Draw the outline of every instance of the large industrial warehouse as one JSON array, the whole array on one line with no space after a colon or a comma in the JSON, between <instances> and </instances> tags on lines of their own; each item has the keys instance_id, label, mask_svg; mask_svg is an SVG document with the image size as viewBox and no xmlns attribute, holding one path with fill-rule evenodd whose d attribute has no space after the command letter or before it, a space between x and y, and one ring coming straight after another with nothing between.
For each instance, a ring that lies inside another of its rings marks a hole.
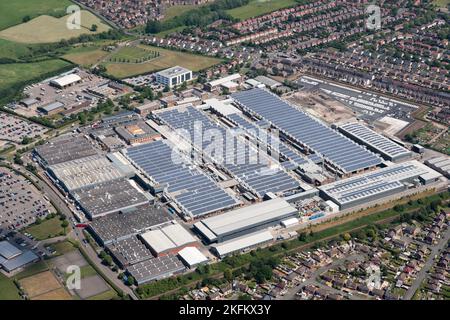
<instances>
[{"instance_id":1,"label":"large industrial warehouse","mask_svg":"<svg viewBox=\"0 0 450 320\"><path fill-rule=\"evenodd\" d=\"M246 111L268 122L283 133L291 142L308 152L317 154L324 159L328 167L333 170L342 175L349 174L378 166L382 163L382 159L378 156L371 152L334 130L328 127L310 115L292 106L277 96L264 89L258 88L253 89L232 94L232 97L238 105Z\"/></svg>"},{"instance_id":2,"label":"large industrial warehouse","mask_svg":"<svg viewBox=\"0 0 450 320\"><path fill-rule=\"evenodd\" d=\"M298 211L286 201L280 198L274 199L258 203L250 206L237 209L223 214L208 218L194 224L194 230L200 234L208 243L221 242L248 234L252 233L258 230L279 224L281 221L298 215Z\"/></svg>"},{"instance_id":3,"label":"large industrial warehouse","mask_svg":"<svg viewBox=\"0 0 450 320\"><path fill-rule=\"evenodd\" d=\"M177 108L165 109L159 112L155 113L155 117L175 130L185 130L189 133L189 137L182 136L188 139L199 153L203 153L206 161L210 158L212 162L229 174L243 186L257 196L261 198L266 194L270 192L275 193L281 193L299 188L299 182L293 177L288 174L277 161L257 150L243 138L239 137L232 137L233 141L226 141L227 146L221 150L221 154L212 153L208 155L208 147L211 141L202 141L201 145L196 142L194 138L198 132L196 132L201 125L202 135L213 131L221 134L222 138L229 137L225 128L218 125L208 118L204 112L191 106L184 108ZM252 161L252 154L258 155L259 161Z\"/></svg>"},{"instance_id":4,"label":"large industrial warehouse","mask_svg":"<svg viewBox=\"0 0 450 320\"><path fill-rule=\"evenodd\" d=\"M99 183L115 180L125 177L125 174L120 171L112 162L108 161L106 157L99 155L94 155L49 166L49 170L52 174L68 192L70 192L78 189L84 187Z\"/></svg>"},{"instance_id":5,"label":"large industrial warehouse","mask_svg":"<svg viewBox=\"0 0 450 320\"><path fill-rule=\"evenodd\" d=\"M171 161L173 148L166 140L161 140L126 149L125 154L129 160L157 185L164 186L164 191L188 217L196 217L227 208L229 208L239 204L239 200L234 198L222 189L210 178L197 168L188 162L178 164Z\"/></svg>"},{"instance_id":6,"label":"large industrial warehouse","mask_svg":"<svg viewBox=\"0 0 450 320\"><path fill-rule=\"evenodd\" d=\"M384 158L390 161L396 162L412 158L412 152L401 146L389 139L379 134L365 126L359 123L349 123L339 126L339 130L345 135L358 142L365 145L374 152L381 154Z\"/></svg>"},{"instance_id":7,"label":"large industrial warehouse","mask_svg":"<svg viewBox=\"0 0 450 320\"><path fill-rule=\"evenodd\" d=\"M439 173L419 162L415 160L394 165L375 171L350 178L345 179L319 187L320 193L323 198L329 199L338 204L341 210L370 202L375 200L394 195L409 188L409 185L420 184L428 184L434 182L442 176Z\"/></svg>"}]
</instances>

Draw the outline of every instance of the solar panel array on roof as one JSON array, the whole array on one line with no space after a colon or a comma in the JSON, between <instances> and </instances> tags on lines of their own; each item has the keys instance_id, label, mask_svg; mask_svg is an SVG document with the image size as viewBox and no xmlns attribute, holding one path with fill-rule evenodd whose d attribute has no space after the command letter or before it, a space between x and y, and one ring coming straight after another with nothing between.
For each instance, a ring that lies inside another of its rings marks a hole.
<instances>
[{"instance_id":1,"label":"solar panel array on roof","mask_svg":"<svg viewBox=\"0 0 450 320\"><path fill-rule=\"evenodd\" d=\"M232 94L232 98L244 109L268 121L291 139L300 144L306 146L312 151L321 155L334 167L344 173L349 173L381 164L381 159L376 155L370 152L341 134L325 125L311 116L297 109L273 94L264 89L258 88Z\"/></svg>"},{"instance_id":2,"label":"solar panel array on roof","mask_svg":"<svg viewBox=\"0 0 450 320\"><path fill-rule=\"evenodd\" d=\"M331 199L340 205L341 209L356 203L366 202L374 199L389 192L395 192L406 188L405 182L411 182L418 177L433 171L417 161L409 161L388 167L359 176L341 180L318 188L327 195Z\"/></svg>"},{"instance_id":3,"label":"solar panel array on roof","mask_svg":"<svg viewBox=\"0 0 450 320\"><path fill-rule=\"evenodd\" d=\"M234 206L239 202L223 190L211 179L188 163L182 164L178 164L170 160L172 156L173 149L163 141L161 140L127 149L126 154L131 161L151 178L157 184L167 184L167 193L172 193L173 200L190 216L199 216Z\"/></svg>"},{"instance_id":4,"label":"solar panel array on roof","mask_svg":"<svg viewBox=\"0 0 450 320\"><path fill-rule=\"evenodd\" d=\"M268 133L267 142L273 149L279 153L281 157L285 157L294 163L297 167L308 162L308 161L292 150L293 149L280 140L272 134ZM229 120L243 129L249 134L255 138L258 138L258 133L260 129L257 125L252 123L247 120L240 114L235 113L226 116ZM275 141L277 145L273 146L270 144L274 143Z\"/></svg>"},{"instance_id":5,"label":"solar panel array on roof","mask_svg":"<svg viewBox=\"0 0 450 320\"><path fill-rule=\"evenodd\" d=\"M358 142L365 144L389 160L395 161L407 158L412 155L411 151L397 144L391 140L379 134L365 126L359 123L349 123L343 125L339 127L339 130L351 138L353 138Z\"/></svg>"},{"instance_id":6,"label":"solar panel array on roof","mask_svg":"<svg viewBox=\"0 0 450 320\"><path fill-rule=\"evenodd\" d=\"M225 129L214 123L201 111L191 106L182 109L178 108L156 113L157 117L175 130L182 129L189 131L191 138L200 133L202 137L207 135L207 130L216 130L224 140L225 150L213 150L218 152L207 154L207 150L211 147L211 142L206 139L200 139L203 141L198 141L194 139L193 143L196 148L211 158L213 162L219 165L236 179L242 185L260 197L269 192L275 193L295 189L299 187L298 181L284 172L275 160L252 147L245 140L238 137L230 137L230 132L227 133ZM227 140L232 138L231 142Z\"/></svg>"}]
</instances>

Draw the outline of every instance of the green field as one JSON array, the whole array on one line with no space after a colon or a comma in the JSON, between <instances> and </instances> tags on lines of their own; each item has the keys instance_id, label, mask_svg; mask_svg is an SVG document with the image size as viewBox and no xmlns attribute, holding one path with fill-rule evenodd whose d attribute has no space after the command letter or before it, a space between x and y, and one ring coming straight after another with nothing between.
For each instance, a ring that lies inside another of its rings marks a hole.
<instances>
[{"instance_id":1,"label":"green field","mask_svg":"<svg viewBox=\"0 0 450 320\"><path fill-rule=\"evenodd\" d=\"M38 240L42 240L58 236L60 233L64 231L62 227L61 226L61 220L57 217L48 220L44 220L39 224L32 225L24 230L29 233Z\"/></svg>"},{"instance_id":2,"label":"green field","mask_svg":"<svg viewBox=\"0 0 450 320\"><path fill-rule=\"evenodd\" d=\"M166 9L165 15L163 20L168 20L180 15L188 11L197 7L199 7L199 5L177 5L173 6L170 6L170 7Z\"/></svg>"},{"instance_id":3,"label":"green field","mask_svg":"<svg viewBox=\"0 0 450 320\"><path fill-rule=\"evenodd\" d=\"M0 39L0 59L6 58L16 60L20 59L20 57L30 54L31 50L29 49L30 45L21 44L6 40L2 39Z\"/></svg>"},{"instance_id":4,"label":"green field","mask_svg":"<svg viewBox=\"0 0 450 320\"><path fill-rule=\"evenodd\" d=\"M111 62L116 62L120 61L130 63L139 63L143 59L149 60L154 58L158 56L158 51L148 48L142 46L130 47L125 47L121 48L118 52L113 54L108 61Z\"/></svg>"},{"instance_id":5,"label":"green field","mask_svg":"<svg viewBox=\"0 0 450 320\"><path fill-rule=\"evenodd\" d=\"M0 0L0 30L22 23L23 18L26 16L30 16L30 18L34 18L40 15L48 15L60 17L66 14L66 8L74 3L68 0Z\"/></svg>"},{"instance_id":6,"label":"green field","mask_svg":"<svg viewBox=\"0 0 450 320\"><path fill-rule=\"evenodd\" d=\"M243 20L254 17L258 16L278 10L284 8L290 7L299 3L294 0L251 0L249 4L241 7L234 8L226 11L229 14L234 18Z\"/></svg>"},{"instance_id":7,"label":"green field","mask_svg":"<svg viewBox=\"0 0 450 320\"><path fill-rule=\"evenodd\" d=\"M20 298L17 288L13 282L13 280L8 278L0 272L0 300L19 300Z\"/></svg>"},{"instance_id":8,"label":"green field","mask_svg":"<svg viewBox=\"0 0 450 320\"><path fill-rule=\"evenodd\" d=\"M35 18L28 22L11 27L0 32L0 38L21 43L46 43L57 42L63 39L68 39L79 36L83 34L95 34L107 31L110 27L105 24L97 17L88 11L81 10L81 28L72 30L67 27L67 18L70 16L64 16L60 18L56 18L52 16L44 15ZM90 30L91 26L95 24L98 26L98 30L94 32Z\"/></svg>"},{"instance_id":9,"label":"green field","mask_svg":"<svg viewBox=\"0 0 450 320\"><path fill-rule=\"evenodd\" d=\"M152 72L179 65L194 71L198 71L204 69L221 62L222 60L216 58L203 56L182 52L169 50L157 47L140 45L138 48L155 51L160 53L159 57L143 63L112 63L108 62L104 63L108 73L109 74L117 78L124 78L136 75ZM121 51L127 48L123 48L116 54L121 54Z\"/></svg>"},{"instance_id":10,"label":"green field","mask_svg":"<svg viewBox=\"0 0 450 320\"><path fill-rule=\"evenodd\" d=\"M61 69L70 65L68 62L63 61L59 59L54 59L45 61L33 63L18 63L1 65L0 70L0 93L7 89L16 84L25 82L36 78L40 76L51 72L55 72Z\"/></svg>"},{"instance_id":11,"label":"green field","mask_svg":"<svg viewBox=\"0 0 450 320\"><path fill-rule=\"evenodd\" d=\"M433 3L434 4L439 7L441 8L445 8L450 4L450 0L434 0Z\"/></svg>"},{"instance_id":12,"label":"green field","mask_svg":"<svg viewBox=\"0 0 450 320\"><path fill-rule=\"evenodd\" d=\"M71 62L82 66L89 67L100 61L110 53L101 48L102 46L95 44L96 45L82 46L75 47L71 49L64 55L61 57Z\"/></svg>"}]
</instances>

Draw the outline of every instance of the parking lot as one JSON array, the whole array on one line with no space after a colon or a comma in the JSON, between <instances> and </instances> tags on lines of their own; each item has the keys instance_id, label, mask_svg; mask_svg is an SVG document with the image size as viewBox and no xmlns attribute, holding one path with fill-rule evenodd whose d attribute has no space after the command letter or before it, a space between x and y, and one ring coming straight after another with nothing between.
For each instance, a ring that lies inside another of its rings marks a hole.
<instances>
[{"instance_id":1,"label":"parking lot","mask_svg":"<svg viewBox=\"0 0 450 320\"><path fill-rule=\"evenodd\" d=\"M36 218L44 218L48 213L56 211L48 201L47 202L44 198L32 184L22 176L15 173L6 168L0 168L0 206L2 209L0 212L0 228L7 230L19 229L35 222Z\"/></svg>"},{"instance_id":2,"label":"parking lot","mask_svg":"<svg viewBox=\"0 0 450 320\"><path fill-rule=\"evenodd\" d=\"M18 144L26 137L30 138L34 138L40 136L46 132L46 128L37 124L26 121L22 119L6 113L0 113L0 140L11 142Z\"/></svg>"}]
</instances>

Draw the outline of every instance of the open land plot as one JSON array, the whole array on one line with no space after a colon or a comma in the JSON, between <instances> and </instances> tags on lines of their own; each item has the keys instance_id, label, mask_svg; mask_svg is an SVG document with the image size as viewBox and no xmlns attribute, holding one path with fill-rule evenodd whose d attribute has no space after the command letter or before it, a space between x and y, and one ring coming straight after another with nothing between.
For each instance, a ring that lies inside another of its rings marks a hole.
<instances>
[{"instance_id":1,"label":"open land plot","mask_svg":"<svg viewBox=\"0 0 450 320\"><path fill-rule=\"evenodd\" d=\"M108 62L104 64L107 69L108 74L118 78L125 78L141 74L153 72L179 65L194 71L198 71L212 66L221 62L222 60L216 58L203 56L182 52L169 50L151 46L139 45L138 47L158 52L161 55L149 61L142 63L110 63Z\"/></svg>"},{"instance_id":2,"label":"open land plot","mask_svg":"<svg viewBox=\"0 0 450 320\"><path fill-rule=\"evenodd\" d=\"M78 296L82 299L86 299L91 297L96 296L110 290L109 286L106 283L100 276L96 275L84 278L81 279L81 289L79 290L75 290Z\"/></svg>"},{"instance_id":3,"label":"open land plot","mask_svg":"<svg viewBox=\"0 0 450 320\"><path fill-rule=\"evenodd\" d=\"M33 300L72 300L72 296L63 288L62 287L55 290L36 296L31 299Z\"/></svg>"},{"instance_id":4,"label":"open land plot","mask_svg":"<svg viewBox=\"0 0 450 320\"><path fill-rule=\"evenodd\" d=\"M17 287L15 285L12 279L7 278L6 276L1 273L0 274L0 289L1 287L0 294L0 300L18 300L20 299Z\"/></svg>"},{"instance_id":5,"label":"open land plot","mask_svg":"<svg viewBox=\"0 0 450 320\"><path fill-rule=\"evenodd\" d=\"M128 46L121 48L118 52L111 55L108 60L110 62L135 63L139 63L144 62L157 57L161 54L157 51L143 46Z\"/></svg>"},{"instance_id":6,"label":"open land plot","mask_svg":"<svg viewBox=\"0 0 450 320\"><path fill-rule=\"evenodd\" d=\"M186 12L192 9L194 9L200 7L200 5L175 5L167 8L164 14L164 19L162 20L168 20L181 15Z\"/></svg>"},{"instance_id":7,"label":"open land plot","mask_svg":"<svg viewBox=\"0 0 450 320\"><path fill-rule=\"evenodd\" d=\"M89 67L99 62L111 53L104 50L98 45L90 45L86 46L81 46L75 47L71 49L64 55L61 57L75 64L82 66Z\"/></svg>"},{"instance_id":8,"label":"open land plot","mask_svg":"<svg viewBox=\"0 0 450 320\"><path fill-rule=\"evenodd\" d=\"M62 255L70 252L76 250L76 249L73 245L73 244L68 241L60 241L62 242L55 243L50 246L56 251L55 255Z\"/></svg>"},{"instance_id":9,"label":"open land plot","mask_svg":"<svg viewBox=\"0 0 450 320\"><path fill-rule=\"evenodd\" d=\"M58 217L55 217L50 219L46 219L39 224L32 225L24 230L29 233L38 240L42 240L58 236L65 231L61 226L62 222Z\"/></svg>"},{"instance_id":10,"label":"open land plot","mask_svg":"<svg viewBox=\"0 0 450 320\"><path fill-rule=\"evenodd\" d=\"M441 8L445 8L450 4L450 0L433 0L433 5L434 3L437 7Z\"/></svg>"},{"instance_id":11,"label":"open land plot","mask_svg":"<svg viewBox=\"0 0 450 320\"><path fill-rule=\"evenodd\" d=\"M60 18L44 15L35 18L30 21L4 30L0 32L0 38L21 43L47 43L56 42L61 40L79 36L83 34L95 34L104 32L110 29L109 26L104 23L96 16L91 13L92 12L82 10L80 13L81 25L77 28L70 29L66 26L70 16L65 16ZM95 32L90 30L91 26L95 24L95 25L99 26Z\"/></svg>"},{"instance_id":12,"label":"open land plot","mask_svg":"<svg viewBox=\"0 0 450 320\"><path fill-rule=\"evenodd\" d=\"M117 297L117 293L113 290L108 290L110 291L106 291L98 295L92 296L87 299L89 300L110 300Z\"/></svg>"},{"instance_id":13,"label":"open land plot","mask_svg":"<svg viewBox=\"0 0 450 320\"><path fill-rule=\"evenodd\" d=\"M69 266L75 265L81 268L88 266L87 262L78 250L77 250L65 254L51 260L51 264L57 268L62 274L65 274Z\"/></svg>"},{"instance_id":14,"label":"open land plot","mask_svg":"<svg viewBox=\"0 0 450 320\"><path fill-rule=\"evenodd\" d=\"M299 3L294 0L251 0L250 3L244 6L232 9L225 11L229 14L234 18L243 20L254 17L258 16L278 10L284 8L291 7Z\"/></svg>"},{"instance_id":15,"label":"open land plot","mask_svg":"<svg viewBox=\"0 0 450 320\"><path fill-rule=\"evenodd\" d=\"M43 14L60 17L66 14L66 8L74 3L68 0L15 0L13 1L0 1L0 30L22 23L24 17L27 16L33 18Z\"/></svg>"},{"instance_id":16,"label":"open land plot","mask_svg":"<svg viewBox=\"0 0 450 320\"><path fill-rule=\"evenodd\" d=\"M20 283L31 299L35 297L61 288L63 288L51 271L46 271L41 273L40 273L20 280Z\"/></svg>"},{"instance_id":17,"label":"open land plot","mask_svg":"<svg viewBox=\"0 0 450 320\"><path fill-rule=\"evenodd\" d=\"M32 63L21 63L5 64L1 66L0 71L0 93L3 93L4 89L6 92L10 87L18 84L27 82L37 78L45 74L54 73L67 67L70 66L70 63L59 59L53 59L44 61Z\"/></svg>"}]
</instances>

